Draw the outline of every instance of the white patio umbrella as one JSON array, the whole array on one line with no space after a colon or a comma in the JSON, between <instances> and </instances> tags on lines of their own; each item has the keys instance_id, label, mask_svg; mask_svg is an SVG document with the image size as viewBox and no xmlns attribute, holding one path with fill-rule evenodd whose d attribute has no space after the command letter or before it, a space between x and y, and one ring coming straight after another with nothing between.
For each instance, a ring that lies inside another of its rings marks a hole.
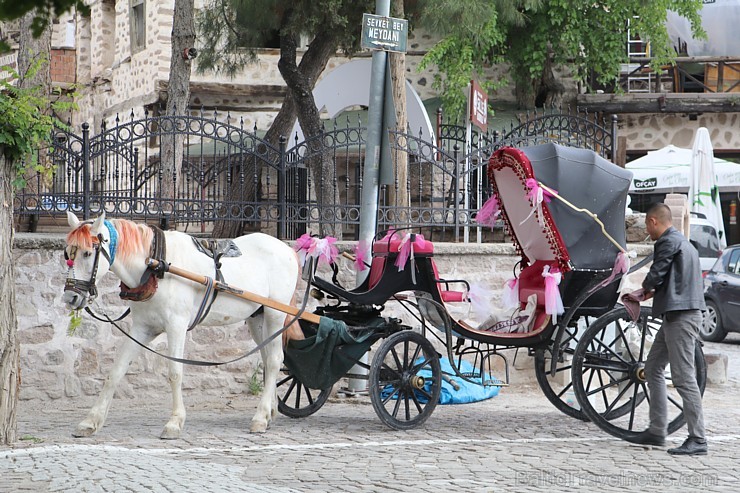
<instances>
[{"instance_id":1,"label":"white patio umbrella","mask_svg":"<svg viewBox=\"0 0 740 493\"><path fill-rule=\"evenodd\" d=\"M715 171L713 149L708 130L704 127L700 127L697 131L693 142L689 191L689 200L691 211L705 214L707 219L715 225L720 236L721 249L726 247L726 238Z\"/></svg>"},{"instance_id":2,"label":"white patio umbrella","mask_svg":"<svg viewBox=\"0 0 740 493\"><path fill-rule=\"evenodd\" d=\"M626 164L626 168L634 173L633 180L629 189L630 193L687 193L689 188L692 154L692 149L680 148L669 144L664 148L649 152L644 156ZM720 192L740 192L740 164L727 161L714 156L714 167Z\"/></svg>"}]
</instances>

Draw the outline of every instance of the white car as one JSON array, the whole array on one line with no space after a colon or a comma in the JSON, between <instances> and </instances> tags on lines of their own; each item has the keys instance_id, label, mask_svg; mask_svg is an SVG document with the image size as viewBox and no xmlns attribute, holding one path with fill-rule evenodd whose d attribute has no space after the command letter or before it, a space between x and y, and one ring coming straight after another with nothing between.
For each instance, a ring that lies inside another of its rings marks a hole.
<instances>
[{"instance_id":1,"label":"white car","mask_svg":"<svg viewBox=\"0 0 740 493\"><path fill-rule=\"evenodd\" d=\"M690 220L690 229L689 240L692 245L698 250L699 254L702 273L711 269L721 254L720 241L716 227L701 214L695 213L691 213Z\"/></svg>"}]
</instances>

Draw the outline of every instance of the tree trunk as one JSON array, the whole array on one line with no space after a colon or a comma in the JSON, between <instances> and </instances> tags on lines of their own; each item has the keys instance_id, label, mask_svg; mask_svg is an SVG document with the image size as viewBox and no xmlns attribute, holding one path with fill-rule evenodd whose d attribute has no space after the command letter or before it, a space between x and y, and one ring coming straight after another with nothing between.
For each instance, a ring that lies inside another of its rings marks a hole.
<instances>
[{"instance_id":1,"label":"tree trunk","mask_svg":"<svg viewBox=\"0 0 740 493\"><path fill-rule=\"evenodd\" d=\"M289 35L281 38L281 56L278 67L288 87L288 94L296 104L297 117L306 139L308 151L307 167L310 173L319 216L313 216L318 220L319 236L333 236L341 239L341 226L338 220L337 210L334 206L338 204L338 191L336 185L336 174L333 164L321 138L323 131L318 108L315 103L312 92L315 82L300 71L296 63L297 38Z\"/></svg>"},{"instance_id":2,"label":"tree trunk","mask_svg":"<svg viewBox=\"0 0 740 493\"><path fill-rule=\"evenodd\" d=\"M189 107L190 94L191 60L185 59L184 55L185 50L193 48L195 39L194 14L194 0L175 0L171 38L171 49L170 72L167 91L166 116L171 117L183 116L187 114ZM180 131L183 127L182 123L174 119L162 122L162 128L164 132L161 139L160 155L162 170L162 181L160 195L163 201L162 212L174 212L175 205L174 201L177 197L177 182L182 170L184 136Z\"/></svg>"},{"instance_id":3,"label":"tree trunk","mask_svg":"<svg viewBox=\"0 0 740 493\"><path fill-rule=\"evenodd\" d=\"M284 40L293 48L287 48L285 53L287 60L283 60L284 53L282 47L279 66L292 66L291 73L295 72L301 74L300 78L305 81L305 87L301 90L308 90L312 106L315 108L312 93L316 81L325 68L330 58L336 52L336 40L327 33L319 33L302 56L300 63L296 67L296 42L292 40ZM291 84L280 69L289 90L277 115L267 132L264 139L276 148L279 144L279 140L282 135L288 138L287 146L291 147L294 143L290 134L297 117L298 107L291 91ZM257 196L257 192L252 185L251 181L241 185L238 181L233 181L229 188L226 199L227 205L245 201ZM241 235L244 230L244 223L239 221L224 219L215 223L212 235L216 238L232 238ZM309 135L305 127L301 124L306 139ZM259 183L261 181L261 169L257 169ZM320 121L316 110L317 125L320 129ZM282 46L284 37L280 37Z\"/></svg>"},{"instance_id":4,"label":"tree trunk","mask_svg":"<svg viewBox=\"0 0 740 493\"><path fill-rule=\"evenodd\" d=\"M16 177L15 163L7 160L0 145L0 445L12 444L17 438L16 411L20 388L20 344L18 339L15 300L15 277L12 259L12 249L14 233L13 222L13 183ZM51 31L48 27L39 38L35 39L31 36L31 24L35 11L31 11L20 19L20 36L17 63L20 76L19 86L27 88L37 86L41 88L42 94L50 94L50 65ZM27 71L39 59L46 61L33 76L28 76ZM38 192L38 182L34 180L36 173L26 177L31 189ZM43 156L39 156L40 163L45 161Z\"/></svg>"},{"instance_id":5,"label":"tree trunk","mask_svg":"<svg viewBox=\"0 0 740 493\"><path fill-rule=\"evenodd\" d=\"M17 332L17 324L15 304L15 278L12 258L13 230L13 192L12 183L15 178L15 167L13 163L6 160L0 146L0 445L9 445L17 439L16 410L20 387L20 348Z\"/></svg>"},{"instance_id":6,"label":"tree trunk","mask_svg":"<svg viewBox=\"0 0 740 493\"><path fill-rule=\"evenodd\" d=\"M397 222L402 225L408 222L408 207L410 207L408 188L408 152L401 150L394 150L392 154L396 170L394 186L390 190L388 204L397 208ZM389 56L390 64L390 73L392 85L392 95L396 113L397 131L406 132L408 125L405 72L406 74L405 54L392 52ZM404 18L404 0L393 0L392 9L392 16L398 18Z\"/></svg>"}]
</instances>

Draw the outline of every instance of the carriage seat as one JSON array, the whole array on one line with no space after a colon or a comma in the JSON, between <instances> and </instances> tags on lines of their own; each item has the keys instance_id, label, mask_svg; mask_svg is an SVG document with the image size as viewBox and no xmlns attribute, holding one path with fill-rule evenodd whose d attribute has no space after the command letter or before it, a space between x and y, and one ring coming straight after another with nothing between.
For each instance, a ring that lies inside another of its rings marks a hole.
<instances>
[{"instance_id":1,"label":"carriage seat","mask_svg":"<svg viewBox=\"0 0 740 493\"><path fill-rule=\"evenodd\" d=\"M521 271L519 278L519 298L522 308L526 305L526 301L532 293L537 295L537 306L545 307L545 280L542 276L543 269L547 264L552 269L558 266L555 260L550 261L540 260L536 260L532 265L528 266Z\"/></svg>"},{"instance_id":2,"label":"carriage seat","mask_svg":"<svg viewBox=\"0 0 740 493\"><path fill-rule=\"evenodd\" d=\"M402 244L402 240L398 238L394 238L389 241L378 241L374 242L372 250L372 260L370 270L368 287L371 289L377 284L382 276L387 262L394 263ZM464 291L449 290L449 283L460 283L465 281L446 281L440 278L436 264L433 259L434 247L432 241L426 240L423 246L414 245L414 256L417 258L429 258L442 301L447 302L467 302L467 297Z\"/></svg>"},{"instance_id":3,"label":"carriage seat","mask_svg":"<svg viewBox=\"0 0 740 493\"><path fill-rule=\"evenodd\" d=\"M543 268L549 264L551 269L557 266L557 262L554 260L550 261L538 260L521 271L519 277L519 290L520 310L525 309L529 296L536 295L536 313L531 332L538 332L544 329L549 321L549 317L545 312L545 280L542 276ZM509 334L515 337L516 334Z\"/></svg>"}]
</instances>

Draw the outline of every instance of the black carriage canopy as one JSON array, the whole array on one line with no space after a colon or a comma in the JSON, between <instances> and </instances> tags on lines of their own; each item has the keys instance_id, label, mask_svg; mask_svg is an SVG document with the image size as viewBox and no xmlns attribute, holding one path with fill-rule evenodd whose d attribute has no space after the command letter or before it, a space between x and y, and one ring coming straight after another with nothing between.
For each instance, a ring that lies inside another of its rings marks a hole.
<instances>
[{"instance_id":1,"label":"black carriage canopy","mask_svg":"<svg viewBox=\"0 0 740 493\"><path fill-rule=\"evenodd\" d=\"M591 150L546 143L520 149L505 147L496 151L490 159L489 176L500 201L505 221L521 254L525 255L530 265L537 260L557 260L563 270L569 270L569 261L574 269L611 269L620 250L616 243L624 250L626 243L625 214L627 195L633 173L610 162ZM558 194L564 201L554 197L542 205L542 219L538 210L533 214L527 184L528 178L533 178ZM608 236L603 233L601 225L586 213L577 211L574 207L588 210L601 220Z\"/></svg>"}]
</instances>

